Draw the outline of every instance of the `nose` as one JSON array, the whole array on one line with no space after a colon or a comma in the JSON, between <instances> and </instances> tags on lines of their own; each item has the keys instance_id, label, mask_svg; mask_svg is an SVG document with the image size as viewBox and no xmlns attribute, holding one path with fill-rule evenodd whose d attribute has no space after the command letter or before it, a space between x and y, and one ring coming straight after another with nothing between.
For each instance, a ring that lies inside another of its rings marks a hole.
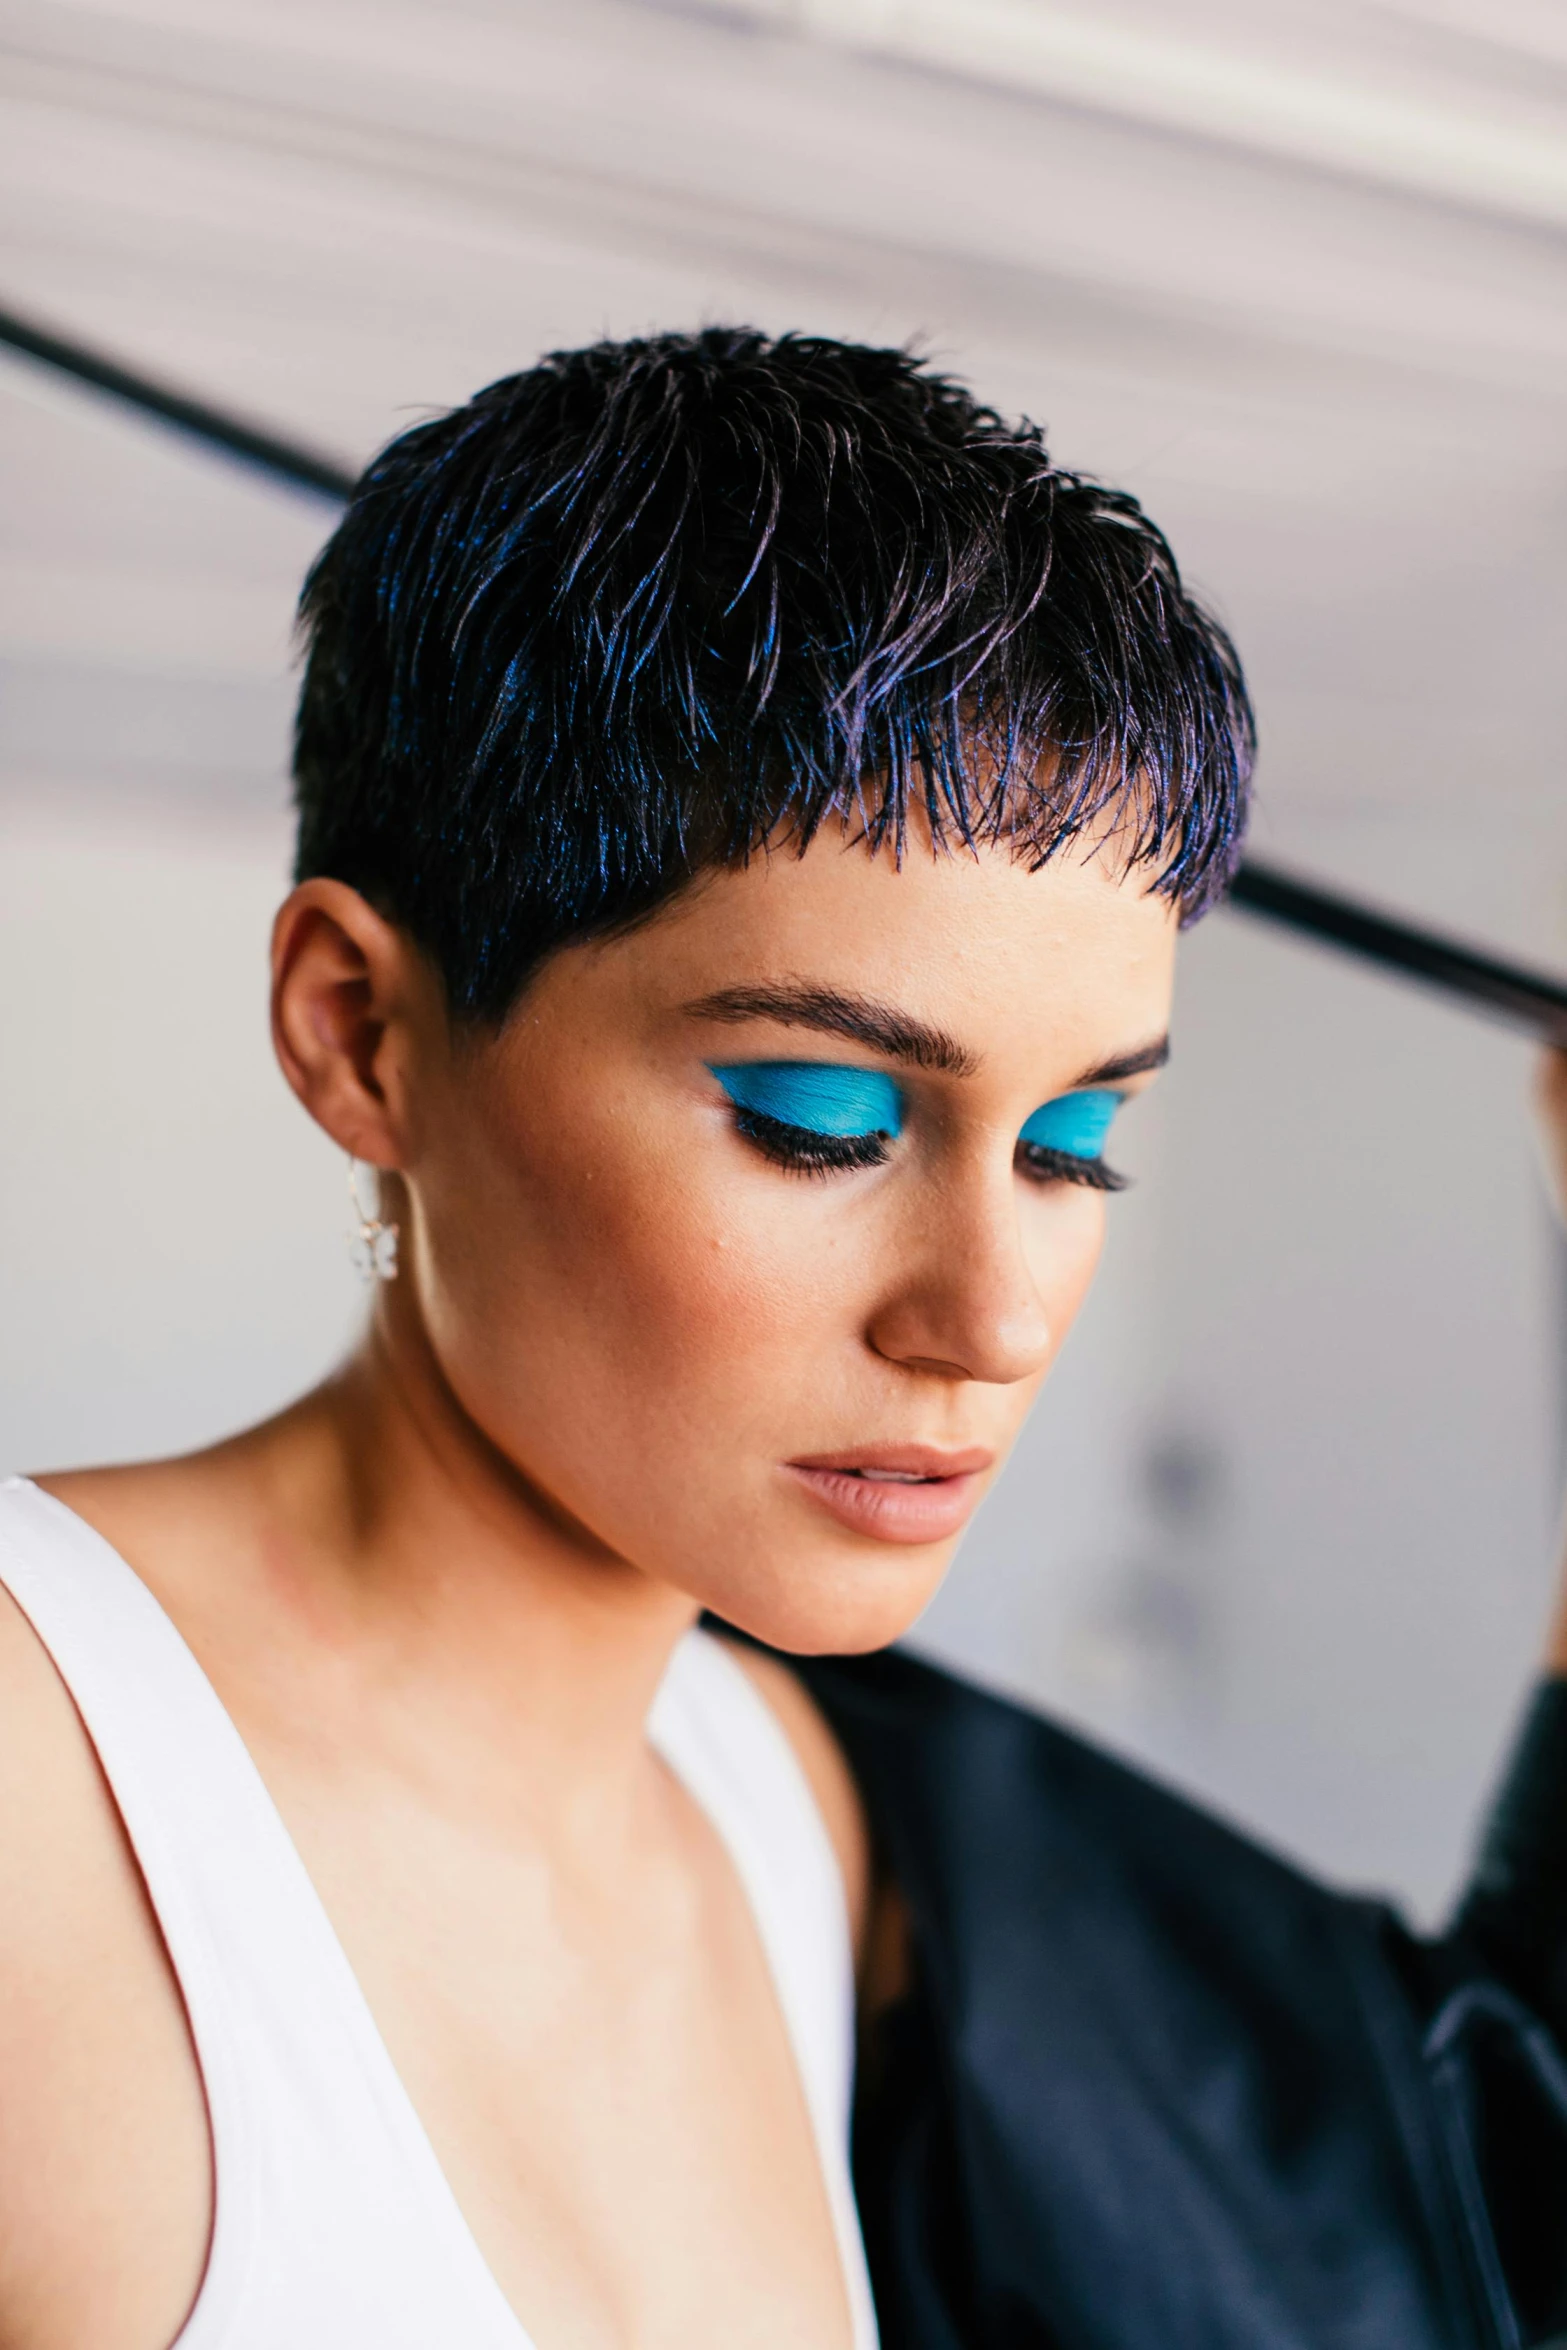
<instances>
[{"instance_id":1,"label":"nose","mask_svg":"<svg viewBox=\"0 0 1567 2350\"><path fill-rule=\"evenodd\" d=\"M1055 1341L1040 1286L1023 1245L1014 1175L976 1170L972 1179L948 1186L938 1207L927 1192L922 1204L928 1212L907 1239L896 1279L869 1318L866 1336L876 1352L898 1365L951 1379L1006 1386L1037 1376L1047 1366Z\"/></svg>"}]
</instances>

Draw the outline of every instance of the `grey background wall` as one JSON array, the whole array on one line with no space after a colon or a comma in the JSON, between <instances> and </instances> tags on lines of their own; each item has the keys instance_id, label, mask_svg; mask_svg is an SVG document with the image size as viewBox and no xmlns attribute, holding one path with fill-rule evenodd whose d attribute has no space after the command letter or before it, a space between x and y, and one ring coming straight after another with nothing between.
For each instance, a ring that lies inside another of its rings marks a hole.
<instances>
[{"instance_id":1,"label":"grey background wall","mask_svg":"<svg viewBox=\"0 0 1567 2350\"><path fill-rule=\"evenodd\" d=\"M711 317L922 341L999 403L1042 418L1058 455L1142 494L1246 652L1264 729L1259 846L1515 952L1567 963L1567 814L1560 786L1567 323L1567 16L1548 0L1386 0L1058 8L1037 0L870 0L677 9L617 0L5 1L0 7L0 284L6 300L355 461L411 418L560 343ZM920 1636L1142 1755L1315 1864L1440 1905L1527 1674L1548 1594L1561 1417L1562 1271L1530 1163L1522 1048L1422 998L1222 915L1189 940L1170 1079L1128 1127L1140 1187L1120 1203L1103 1280L1033 1427ZM341 1172L269 1066L261 978L268 918L285 881L290 604L327 517L15 363L0 364L0 1456L25 1466L189 1444L264 1410L320 1371L354 1327Z\"/></svg>"}]
</instances>

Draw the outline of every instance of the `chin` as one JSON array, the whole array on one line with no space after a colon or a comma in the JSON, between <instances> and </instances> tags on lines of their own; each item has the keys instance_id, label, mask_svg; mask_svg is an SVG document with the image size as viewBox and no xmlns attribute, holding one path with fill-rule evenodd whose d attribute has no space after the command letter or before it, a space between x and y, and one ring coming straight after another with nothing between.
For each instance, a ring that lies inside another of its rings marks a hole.
<instances>
[{"instance_id":1,"label":"chin","mask_svg":"<svg viewBox=\"0 0 1567 2350\"><path fill-rule=\"evenodd\" d=\"M752 1639L789 1655L859 1654L884 1648L904 1635L930 1602L950 1565L956 1542L927 1546L878 1546L883 1555L858 1550L847 1557L836 1544L814 1558L795 1548L786 1562L774 1568L763 1565L742 1576L726 1576L698 1594L703 1607Z\"/></svg>"}]
</instances>

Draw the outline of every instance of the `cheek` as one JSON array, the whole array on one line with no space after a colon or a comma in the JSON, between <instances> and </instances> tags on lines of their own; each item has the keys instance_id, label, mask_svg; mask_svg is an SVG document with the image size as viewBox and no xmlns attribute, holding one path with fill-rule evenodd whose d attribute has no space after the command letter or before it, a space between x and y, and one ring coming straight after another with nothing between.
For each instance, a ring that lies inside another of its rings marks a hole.
<instances>
[{"instance_id":1,"label":"cheek","mask_svg":"<svg viewBox=\"0 0 1567 2350\"><path fill-rule=\"evenodd\" d=\"M506 1119L485 1144L482 1181L470 1157L438 1199L432 1187L428 1223L429 1315L439 1354L464 1401L496 1436L526 1423L530 1442L572 1415L613 1413L621 1426L679 1423L687 1435L721 1403L728 1425L765 1411L767 1396L810 1375L810 1360L848 1327L837 1274L841 1257L813 1186L778 1181L738 1166L727 1134L662 1133L629 1115L600 1112L568 1127L559 1116Z\"/></svg>"}]
</instances>

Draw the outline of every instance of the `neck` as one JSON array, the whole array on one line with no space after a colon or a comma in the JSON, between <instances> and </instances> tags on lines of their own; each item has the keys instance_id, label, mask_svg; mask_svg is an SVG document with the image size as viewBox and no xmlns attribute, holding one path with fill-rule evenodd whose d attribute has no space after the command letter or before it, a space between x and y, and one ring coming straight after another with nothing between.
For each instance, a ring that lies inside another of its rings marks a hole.
<instances>
[{"instance_id":1,"label":"neck","mask_svg":"<svg viewBox=\"0 0 1567 2350\"><path fill-rule=\"evenodd\" d=\"M226 1451L254 1477L263 1502L265 1603L288 1641L334 1672L360 1673L368 1690L419 1717L436 1708L474 1753L504 1756L512 1783L548 1789L555 1818L577 1798L596 1810L645 1765L644 1722L673 1648L698 1611L687 1595L646 1575L553 1507L469 1420L442 1373L412 1303L384 1297L370 1334L343 1371L285 1415Z\"/></svg>"}]
</instances>

